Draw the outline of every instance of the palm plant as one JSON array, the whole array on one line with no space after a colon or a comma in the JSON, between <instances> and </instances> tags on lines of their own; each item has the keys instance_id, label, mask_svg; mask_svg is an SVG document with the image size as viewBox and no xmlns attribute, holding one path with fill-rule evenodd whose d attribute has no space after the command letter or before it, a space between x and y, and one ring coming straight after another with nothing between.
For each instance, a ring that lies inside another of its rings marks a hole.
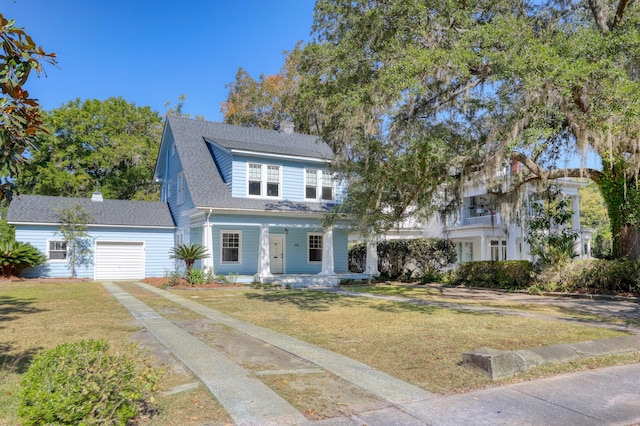
<instances>
[{"instance_id":1,"label":"palm plant","mask_svg":"<svg viewBox=\"0 0 640 426\"><path fill-rule=\"evenodd\" d=\"M45 262L46 258L40 251L28 243L16 241L8 241L0 243L0 276L6 277L15 276L19 276L21 271L27 268L37 266Z\"/></svg>"},{"instance_id":2,"label":"palm plant","mask_svg":"<svg viewBox=\"0 0 640 426\"><path fill-rule=\"evenodd\" d=\"M188 244L179 244L175 247L171 249L171 258L181 260L185 262L186 274L188 275L194 264L196 260L207 258L208 254L206 248L199 243L190 243Z\"/></svg>"}]
</instances>

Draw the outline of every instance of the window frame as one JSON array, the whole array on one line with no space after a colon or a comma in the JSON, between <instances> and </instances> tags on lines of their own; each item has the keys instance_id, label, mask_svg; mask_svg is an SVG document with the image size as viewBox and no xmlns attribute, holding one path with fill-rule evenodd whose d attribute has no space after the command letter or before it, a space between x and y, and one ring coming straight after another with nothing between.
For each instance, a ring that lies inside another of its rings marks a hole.
<instances>
[{"instance_id":1,"label":"window frame","mask_svg":"<svg viewBox=\"0 0 640 426\"><path fill-rule=\"evenodd\" d=\"M46 255L47 261L54 262L66 262L68 259L68 242L64 240L47 240L47 246ZM51 243L61 243L64 247L64 249L57 249L51 250ZM64 258L51 258L51 252L56 253L64 253Z\"/></svg>"},{"instance_id":2,"label":"window frame","mask_svg":"<svg viewBox=\"0 0 640 426\"><path fill-rule=\"evenodd\" d=\"M322 233L318 233L312 232L314 233L307 233L307 262L310 264L321 264L323 260L324 237ZM311 249L315 250L319 250L320 256L320 260L311 260ZM319 247L312 247L312 238L316 238L319 237L320 245Z\"/></svg>"},{"instance_id":3,"label":"window frame","mask_svg":"<svg viewBox=\"0 0 640 426\"><path fill-rule=\"evenodd\" d=\"M328 202L336 202L336 184L332 174L328 171L323 169L309 168L304 168L304 187L303 192L305 201ZM315 197L307 197L307 188L311 186L307 184L307 172L315 172L316 176L315 191ZM331 192L331 199L324 198L324 192L325 188L330 188ZM330 176L331 186L325 186L324 182L327 176Z\"/></svg>"},{"instance_id":4,"label":"window frame","mask_svg":"<svg viewBox=\"0 0 640 426\"><path fill-rule=\"evenodd\" d=\"M234 230L220 230L220 264L229 265L236 265L242 263L242 231ZM238 242L238 248L237 246L238 254L238 261L224 261L224 252L225 248L237 248L235 247L225 247L224 240L225 234L237 234Z\"/></svg>"},{"instance_id":5,"label":"window frame","mask_svg":"<svg viewBox=\"0 0 640 426\"><path fill-rule=\"evenodd\" d=\"M279 164L263 163L253 162L247 162L246 171L246 196L249 198L274 199L282 199L283 193L283 166ZM255 167L260 169L260 180L259 182L260 194L251 194L251 184L259 181L251 178L251 169ZM277 182L269 180L269 168L278 170L278 178ZM269 184L277 184L278 194L276 195L268 195Z\"/></svg>"},{"instance_id":6,"label":"window frame","mask_svg":"<svg viewBox=\"0 0 640 426\"><path fill-rule=\"evenodd\" d=\"M490 256L492 261L503 261L507 259L507 240L490 240Z\"/></svg>"}]
</instances>

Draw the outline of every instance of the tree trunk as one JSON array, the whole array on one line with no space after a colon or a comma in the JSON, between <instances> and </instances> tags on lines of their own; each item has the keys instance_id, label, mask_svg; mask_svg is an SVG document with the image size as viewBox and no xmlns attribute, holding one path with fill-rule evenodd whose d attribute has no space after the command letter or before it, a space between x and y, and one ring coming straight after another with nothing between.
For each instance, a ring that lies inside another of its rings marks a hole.
<instances>
[{"instance_id":1,"label":"tree trunk","mask_svg":"<svg viewBox=\"0 0 640 426\"><path fill-rule=\"evenodd\" d=\"M598 185L606 203L611 226L613 240L612 251L612 256L617 259L639 260L640 256L640 190L637 186L634 176L630 176L622 159L618 159L612 164L603 163L603 173Z\"/></svg>"}]
</instances>

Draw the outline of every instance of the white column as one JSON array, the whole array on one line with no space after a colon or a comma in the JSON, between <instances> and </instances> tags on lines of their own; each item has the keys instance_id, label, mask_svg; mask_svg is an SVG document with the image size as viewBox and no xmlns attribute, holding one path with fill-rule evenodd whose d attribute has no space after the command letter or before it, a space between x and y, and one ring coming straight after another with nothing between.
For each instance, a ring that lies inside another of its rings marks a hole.
<instances>
[{"instance_id":1,"label":"white column","mask_svg":"<svg viewBox=\"0 0 640 426\"><path fill-rule=\"evenodd\" d=\"M378 261L377 244L376 239L370 240L372 241L367 241L366 262L365 273L371 276L379 276L380 274L378 267Z\"/></svg>"},{"instance_id":2,"label":"white column","mask_svg":"<svg viewBox=\"0 0 640 426\"><path fill-rule=\"evenodd\" d=\"M480 260L485 261L483 260L487 260L486 255L486 244L485 237L483 236L481 236L480 243Z\"/></svg>"},{"instance_id":3,"label":"white column","mask_svg":"<svg viewBox=\"0 0 640 426\"><path fill-rule=\"evenodd\" d=\"M507 260L517 260L516 233L516 225L512 223L507 229Z\"/></svg>"},{"instance_id":4,"label":"white column","mask_svg":"<svg viewBox=\"0 0 640 426\"><path fill-rule=\"evenodd\" d=\"M332 227L329 227L324 230L323 236L322 247L322 270L320 275L335 275L334 266L333 236L333 231Z\"/></svg>"},{"instance_id":5,"label":"white column","mask_svg":"<svg viewBox=\"0 0 640 426\"><path fill-rule=\"evenodd\" d=\"M270 264L269 241L269 227L265 225L260 227L259 257L258 262L258 268L257 273L258 279L262 282L263 279L272 277L270 270Z\"/></svg>"},{"instance_id":6,"label":"white column","mask_svg":"<svg viewBox=\"0 0 640 426\"><path fill-rule=\"evenodd\" d=\"M203 231L202 240L203 238L202 246L206 249L207 253L207 257L203 258L203 270L207 273L213 274L214 272L213 247L212 226L209 221L209 217L207 215L207 219L203 227Z\"/></svg>"},{"instance_id":7,"label":"white column","mask_svg":"<svg viewBox=\"0 0 640 426\"><path fill-rule=\"evenodd\" d=\"M581 231L580 218L580 202L579 204L580 196L576 195L572 197L572 229L579 232ZM576 239L574 246L574 251L581 259L583 256L583 245L582 243L581 232Z\"/></svg>"}]
</instances>

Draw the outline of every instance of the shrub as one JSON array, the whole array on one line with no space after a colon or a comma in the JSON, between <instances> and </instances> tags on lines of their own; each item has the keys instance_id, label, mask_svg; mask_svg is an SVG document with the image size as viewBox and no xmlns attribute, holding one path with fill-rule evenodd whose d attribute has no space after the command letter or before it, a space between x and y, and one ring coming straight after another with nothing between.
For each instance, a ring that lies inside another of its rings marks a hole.
<instances>
[{"instance_id":1,"label":"shrub","mask_svg":"<svg viewBox=\"0 0 640 426\"><path fill-rule=\"evenodd\" d=\"M206 248L199 243L191 243L189 244L179 244L171 249L170 252L171 253L170 258L181 260L185 262L186 271L187 275L192 268L196 260L207 258L208 254Z\"/></svg>"},{"instance_id":2,"label":"shrub","mask_svg":"<svg viewBox=\"0 0 640 426\"><path fill-rule=\"evenodd\" d=\"M561 291L609 294L620 293L640 293L640 262L636 261L610 260L591 260L575 261L569 264L554 268L546 268L536 277L535 288L542 291Z\"/></svg>"},{"instance_id":3,"label":"shrub","mask_svg":"<svg viewBox=\"0 0 640 426\"><path fill-rule=\"evenodd\" d=\"M451 241L433 238L419 238L415 239L405 239L380 241L377 245L379 271L382 275L392 279L411 280L419 277L424 281L437 277L454 263L456 259L455 246ZM360 243L352 247L349 252L349 270L355 272L361 272L365 271L366 255L366 244Z\"/></svg>"},{"instance_id":4,"label":"shrub","mask_svg":"<svg viewBox=\"0 0 640 426\"><path fill-rule=\"evenodd\" d=\"M18 415L23 425L58 424L114 424L125 425L130 420L136 417L149 401L149 392L156 386L157 374L136 351L128 350L119 355L110 354L108 342L101 340L89 340L72 343L65 343L37 354L22 380Z\"/></svg>"},{"instance_id":5,"label":"shrub","mask_svg":"<svg viewBox=\"0 0 640 426\"><path fill-rule=\"evenodd\" d=\"M40 251L28 243L16 241L7 241L0 244L0 275L7 277L12 275L19 276L22 271L27 268L37 266L45 262L46 258Z\"/></svg>"},{"instance_id":6,"label":"shrub","mask_svg":"<svg viewBox=\"0 0 640 426\"><path fill-rule=\"evenodd\" d=\"M201 269L192 268L187 270L186 277L187 282L191 285L201 285L207 283L207 274Z\"/></svg>"},{"instance_id":7,"label":"shrub","mask_svg":"<svg viewBox=\"0 0 640 426\"><path fill-rule=\"evenodd\" d=\"M466 262L459 265L452 283L461 284L472 287L481 287L507 289L511 290L522 289L529 287L533 281L534 273L535 275L534 265L528 261L477 261L473 262Z\"/></svg>"}]
</instances>

